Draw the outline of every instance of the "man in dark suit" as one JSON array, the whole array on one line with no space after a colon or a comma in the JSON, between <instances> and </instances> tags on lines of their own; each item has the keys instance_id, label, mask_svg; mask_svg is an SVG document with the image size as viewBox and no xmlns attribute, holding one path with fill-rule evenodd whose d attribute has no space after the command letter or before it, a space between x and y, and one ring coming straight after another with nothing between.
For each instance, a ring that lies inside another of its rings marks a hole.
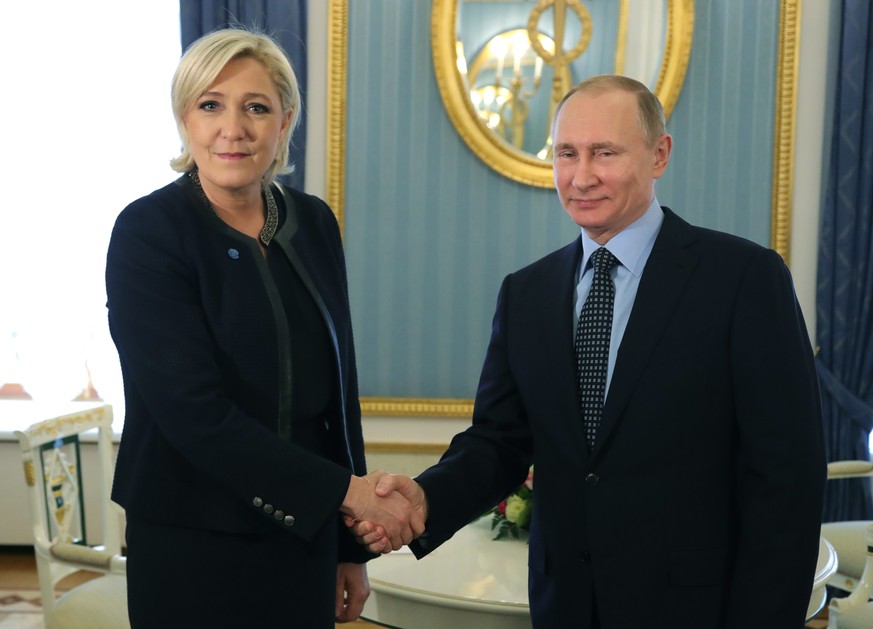
<instances>
[{"instance_id":1,"label":"man in dark suit","mask_svg":"<svg viewBox=\"0 0 873 629\"><path fill-rule=\"evenodd\" d=\"M625 77L599 76L577 85L557 106L553 130L555 184L563 206L582 230L577 241L506 277L501 289L470 428L457 436L439 463L416 478L384 476L376 492L401 491L425 513L427 530L412 546L418 558L427 554L522 483L532 462L537 466L529 554L530 613L536 629L576 627L697 629L743 627L799 629L804 622L817 559L821 502L825 473L818 388L811 346L787 268L777 253L740 238L691 226L655 200L654 183L666 170L672 147L659 101L644 85ZM586 303L589 293L608 302L603 359L590 358L596 306ZM358 523L355 533L374 551L390 551L377 523ZM589 262L603 246L615 259L597 279ZM588 362L607 365L592 384Z\"/></svg>"}]
</instances>

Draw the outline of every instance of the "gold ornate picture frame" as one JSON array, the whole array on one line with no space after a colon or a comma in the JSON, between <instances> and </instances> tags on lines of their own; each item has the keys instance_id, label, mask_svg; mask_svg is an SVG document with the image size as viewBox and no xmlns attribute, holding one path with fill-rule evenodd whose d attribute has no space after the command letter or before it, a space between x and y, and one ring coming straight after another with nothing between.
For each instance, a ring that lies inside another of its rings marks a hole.
<instances>
[{"instance_id":1,"label":"gold ornate picture frame","mask_svg":"<svg viewBox=\"0 0 873 629\"><path fill-rule=\"evenodd\" d=\"M457 132L472 152L491 168L505 177L524 184L545 188L553 188L552 161L543 155L543 159L518 149L494 132L477 112L470 96L470 89L465 76L459 69L459 55L457 27L460 0L433 0L431 27L431 45L436 81L446 110ZM661 102L668 118L677 101L684 81L693 39L694 0L664 0L666 4L665 33L656 84L650 86ZM626 31L630 9L628 0L618 0L621 31ZM542 13L547 7L557 10L554 1L540 0L530 18ZM617 68L623 65L624 50L622 44L626 39L622 36L614 53ZM550 97L557 101L572 85L562 78L554 86L565 85ZM577 0L566 0L566 10L586 11L583 4ZM535 33L536 23L528 23L528 33ZM584 46L577 45L575 49L577 57L587 45L587 41ZM542 52L556 64L554 59L557 55ZM568 66L562 66L569 78Z\"/></svg>"}]
</instances>

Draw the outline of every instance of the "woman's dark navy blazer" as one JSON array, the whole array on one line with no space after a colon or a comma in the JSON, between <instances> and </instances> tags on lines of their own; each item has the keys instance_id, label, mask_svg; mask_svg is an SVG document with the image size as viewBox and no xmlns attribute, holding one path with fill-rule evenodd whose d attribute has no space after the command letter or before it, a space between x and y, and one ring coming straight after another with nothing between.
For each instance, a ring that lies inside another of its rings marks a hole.
<instances>
[{"instance_id":1,"label":"woman's dark navy blazer","mask_svg":"<svg viewBox=\"0 0 873 629\"><path fill-rule=\"evenodd\" d=\"M289 328L279 295L256 241L228 227L200 199L186 176L132 203L119 215L111 237L106 270L109 324L119 355L124 381L126 407L112 496L127 512L155 522L245 535L283 528L309 542L325 524L335 526L351 474L365 473L356 370L341 237L335 216L318 198L276 185L275 196L284 206L285 217L269 248L269 255L286 255L313 297L325 321L335 355L335 391L328 426L337 454L335 463L295 445L290 426L291 383L298 365L291 366ZM361 550L349 535L348 553L360 556Z\"/></svg>"}]
</instances>

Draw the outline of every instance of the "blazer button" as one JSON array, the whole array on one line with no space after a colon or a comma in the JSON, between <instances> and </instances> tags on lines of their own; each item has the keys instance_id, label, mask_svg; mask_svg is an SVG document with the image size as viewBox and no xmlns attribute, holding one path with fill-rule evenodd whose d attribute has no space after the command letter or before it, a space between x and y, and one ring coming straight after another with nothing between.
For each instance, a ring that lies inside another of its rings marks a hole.
<instances>
[{"instance_id":1,"label":"blazer button","mask_svg":"<svg viewBox=\"0 0 873 629\"><path fill-rule=\"evenodd\" d=\"M263 506L263 499L259 497L255 497L252 502L253 506L259 508Z\"/></svg>"},{"instance_id":2,"label":"blazer button","mask_svg":"<svg viewBox=\"0 0 873 629\"><path fill-rule=\"evenodd\" d=\"M586 476L585 481L589 486L595 486L600 480L598 474L590 473Z\"/></svg>"},{"instance_id":3,"label":"blazer button","mask_svg":"<svg viewBox=\"0 0 873 629\"><path fill-rule=\"evenodd\" d=\"M275 510L277 511L274 514L274 518L278 521L280 521L284 519L284 515L283 511L279 510Z\"/></svg>"},{"instance_id":4,"label":"blazer button","mask_svg":"<svg viewBox=\"0 0 873 629\"><path fill-rule=\"evenodd\" d=\"M294 525L295 523L295 519L293 516L289 515L284 517L284 525L290 527Z\"/></svg>"},{"instance_id":5,"label":"blazer button","mask_svg":"<svg viewBox=\"0 0 873 629\"><path fill-rule=\"evenodd\" d=\"M274 509L273 505L269 504L265 504L263 507L263 511L267 514L269 514L273 513Z\"/></svg>"}]
</instances>

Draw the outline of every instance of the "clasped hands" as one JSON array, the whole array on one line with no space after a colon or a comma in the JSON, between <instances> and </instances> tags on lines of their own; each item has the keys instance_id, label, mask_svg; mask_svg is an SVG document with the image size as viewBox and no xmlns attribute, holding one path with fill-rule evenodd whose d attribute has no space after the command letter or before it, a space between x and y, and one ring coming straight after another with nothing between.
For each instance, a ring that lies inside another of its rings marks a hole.
<instances>
[{"instance_id":1,"label":"clasped hands","mask_svg":"<svg viewBox=\"0 0 873 629\"><path fill-rule=\"evenodd\" d=\"M376 471L364 477L352 476L346 496L341 507L346 525L350 528L360 543L364 544L370 552L384 554L402 548L424 532L427 518L427 500L422 488L408 476L389 474L383 471Z\"/></svg>"}]
</instances>

